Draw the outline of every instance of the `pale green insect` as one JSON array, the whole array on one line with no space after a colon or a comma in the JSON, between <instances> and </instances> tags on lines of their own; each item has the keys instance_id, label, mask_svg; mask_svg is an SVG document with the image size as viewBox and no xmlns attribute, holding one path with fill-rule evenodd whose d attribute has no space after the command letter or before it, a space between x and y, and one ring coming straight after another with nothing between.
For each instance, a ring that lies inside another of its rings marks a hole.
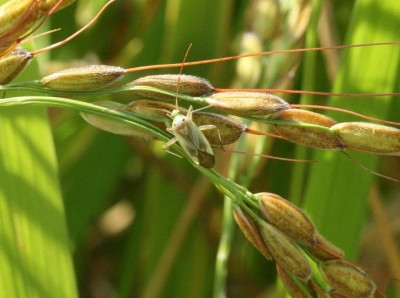
<instances>
[{"instance_id":1,"label":"pale green insect","mask_svg":"<svg viewBox=\"0 0 400 298\"><path fill-rule=\"evenodd\" d=\"M176 142L178 142L187 155L197 164L207 168L212 168L215 163L214 153L208 141L201 130L214 129L217 127L213 125L207 125L197 126L192 119L193 110L191 105L186 116L180 113L178 108L174 109L169 116L173 121L171 127L167 128L167 131L174 135L175 137L163 145L163 149L167 149Z\"/></svg>"},{"instance_id":2,"label":"pale green insect","mask_svg":"<svg viewBox=\"0 0 400 298\"><path fill-rule=\"evenodd\" d=\"M187 155L197 164L207 168L212 168L215 164L215 160L214 153L208 141L202 132L202 130L212 129L216 129L216 125L207 125L197 126L192 119L192 115L194 112L191 105L186 115L181 114L178 104L179 85L184 63L192 45L190 44L185 54L178 78L176 88L175 109L168 115L172 120L172 126L167 128L167 131L174 135L175 137L163 145L163 149L167 149L176 142L178 142ZM206 108L205 107L197 110L196 111Z\"/></svg>"}]
</instances>

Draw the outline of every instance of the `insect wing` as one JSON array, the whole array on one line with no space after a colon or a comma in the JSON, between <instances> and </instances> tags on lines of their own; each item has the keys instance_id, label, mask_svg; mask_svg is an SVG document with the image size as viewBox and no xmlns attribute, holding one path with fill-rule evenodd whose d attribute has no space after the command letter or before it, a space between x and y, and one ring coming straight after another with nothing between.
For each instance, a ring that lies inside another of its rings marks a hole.
<instances>
[{"instance_id":1,"label":"insect wing","mask_svg":"<svg viewBox=\"0 0 400 298\"><path fill-rule=\"evenodd\" d=\"M189 138L188 139L187 135L183 134L180 132L175 132L175 136L178 142L186 153L187 154L197 163L198 163L197 158L197 149L193 144ZM196 157L196 159L193 158Z\"/></svg>"},{"instance_id":2,"label":"insect wing","mask_svg":"<svg viewBox=\"0 0 400 298\"><path fill-rule=\"evenodd\" d=\"M192 159L195 163L207 168L211 168L215 165L215 160L212 148L202 132L194 123L190 121L187 124L186 128L179 131L175 131L175 136L183 149Z\"/></svg>"},{"instance_id":3,"label":"insect wing","mask_svg":"<svg viewBox=\"0 0 400 298\"><path fill-rule=\"evenodd\" d=\"M190 139L192 140L193 144L197 149L197 155L200 165L207 168L212 168L215 163L214 153L208 141L200 129L191 120L187 126L187 132Z\"/></svg>"},{"instance_id":4,"label":"insect wing","mask_svg":"<svg viewBox=\"0 0 400 298\"><path fill-rule=\"evenodd\" d=\"M209 154L209 153L198 150L198 160L200 165L206 168L213 168L215 164L215 159L214 155Z\"/></svg>"},{"instance_id":5,"label":"insect wing","mask_svg":"<svg viewBox=\"0 0 400 298\"><path fill-rule=\"evenodd\" d=\"M211 155L215 155L207 139L199 128L194 122L191 121L187 123L187 134L188 136L192 141L195 147L199 150L207 153Z\"/></svg>"}]
</instances>

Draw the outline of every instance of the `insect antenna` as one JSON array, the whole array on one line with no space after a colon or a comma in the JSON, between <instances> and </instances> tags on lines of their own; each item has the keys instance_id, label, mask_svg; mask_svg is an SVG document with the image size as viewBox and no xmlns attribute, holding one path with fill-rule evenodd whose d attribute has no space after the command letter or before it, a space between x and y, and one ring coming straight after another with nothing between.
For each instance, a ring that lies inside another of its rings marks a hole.
<instances>
[{"instance_id":1,"label":"insect antenna","mask_svg":"<svg viewBox=\"0 0 400 298\"><path fill-rule=\"evenodd\" d=\"M192 46L192 43L190 43L187 50L186 51L183 61L182 61L178 77L176 90L175 105L176 110L179 110L178 103L179 88L180 84L180 80L187 57Z\"/></svg>"},{"instance_id":2,"label":"insect antenna","mask_svg":"<svg viewBox=\"0 0 400 298\"><path fill-rule=\"evenodd\" d=\"M381 42L377 43L361 44L346 45L342 45L310 48L290 49L272 51L268 51L246 54L217 58L195 61L181 63L161 64L156 65L144 66L135 67L127 69L127 72L136 72L145 70L160 69L182 67L182 63L185 66L191 66L207 64L215 63L219 63L223 61L227 61L236 60L243 58L252 57L257 57L261 56L274 55L286 53L294 53L310 51L319 51L341 49L345 49L363 47L377 46L400 45L400 42ZM292 90L297 93L297 90ZM299 91L302 92L307 92L305 91Z\"/></svg>"}]
</instances>

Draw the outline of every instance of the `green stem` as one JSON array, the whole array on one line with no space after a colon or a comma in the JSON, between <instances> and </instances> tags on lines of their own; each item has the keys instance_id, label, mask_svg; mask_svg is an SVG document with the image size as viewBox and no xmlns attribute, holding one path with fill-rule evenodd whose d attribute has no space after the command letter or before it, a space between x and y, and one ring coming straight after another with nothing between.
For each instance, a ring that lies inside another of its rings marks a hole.
<instances>
[{"instance_id":1,"label":"green stem","mask_svg":"<svg viewBox=\"0 0 400 298\"><path fill-rule=\"evenodd\" d=\"M65 98L41 96L24 96L20 97L15 97L3 99L0 100L0 107L23 105L27 104L70 109L85 113L89 113L101 116L132 125L132 128L136 129L153 136L158 139L165 141L168 141L168 137L158 128L145 121L140 118L135 116L131 113L124 111L111 109L97 105L80 101Z\"/></svg>"},{"instance_id":2,"label":"green stem","mask_svg":"<svg viewBox=\"0 0 400 298\"><path fill-rule=\"evenodd\" d=\"M232 208L233 204L231 199L225 194L224 200L222 230L221 238L219 244L216 260L215 275L214 281L213 296L214 298L227 297L226 288L227 263L230 253L234 231L234 221L232 215Z\"/></svg>"},{"instance_id":3,"label":"green stem","mask_svg":"<svg viewBox=\"0 0 400 298\"><path fill-rule=\"evenodd\" d=\"M42 96L24 96L22 97L15 97L3 99L0 100L0 107L16 106L21 105L28 105L26 104L70 109L85 113L91 113L97 115L102 116L131 125L133 129L137 129L158 139L165 142L169 140L169 136L157 127L131 113L121 110L115 110L89 103L65 98ZM178 151L180 155L185 157L192 165L205 175L222 191L232 199L236 201L244 201L249 204L252 205L256 204L251 194L247 189L224 177L212 169L206 169L194 163L190 157L186 156L180 146L176 145L173 147Z\"/></svg>"}]
</instances>

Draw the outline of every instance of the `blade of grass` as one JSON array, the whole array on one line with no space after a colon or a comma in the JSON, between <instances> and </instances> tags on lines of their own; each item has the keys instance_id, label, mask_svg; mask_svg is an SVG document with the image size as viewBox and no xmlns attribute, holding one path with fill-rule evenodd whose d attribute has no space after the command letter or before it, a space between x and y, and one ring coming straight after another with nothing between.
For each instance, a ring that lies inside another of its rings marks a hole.
<instances>
[{"instance_id":1,"label":"blade of grass","mask_svg":"<svg viewBox=\"0 0 400 298\"><path fill-rule=\"evenodd\" d=\"M16 107L14 108L3 108L0 113L0 127L2 134L2 142L0 142L0 220L0 264L1 268L0 289L3 297L77 297L75 281L67 232L63 205L58 183L56 159L45 109L39 107L28 109Z\"/></svg>"},{"instance_id":2,"label":"blade of grass","mask_svg":"<svg viewBox=\"0 0 400 298\"><path fill-rule=\"evenodd\" d=\"M104 133L100 133L95 136L90 145L81 156L79 156L74 167L68 173L66 177L63 177L63 191L65 199L65 206L67 213L68 224L72 239L75 245L79 246L84 245L84 238L91 225L93 220L102 212L109 203L109 197L130 157L131 151L124 140L120 137Z\"/></svg>"},{"instance_id":3,"label":"blade of grass","mask_svg":"<svg viewBox=\"0 0 400 298\"><path fill-rule=\"evenodd\" d=\"M2 297L78 297L64 209L58 178L58 166L46 109L42 107L2 107L0 111L0 130L2 134L2 140L0 144L0 244L0 292ZM39 75L37 59L16 79L21 81L34 79ZM22 93L13 92L12 95L22 95ZM32 46L29 42L26 47Z\"/></svg>"}]
</instances>

